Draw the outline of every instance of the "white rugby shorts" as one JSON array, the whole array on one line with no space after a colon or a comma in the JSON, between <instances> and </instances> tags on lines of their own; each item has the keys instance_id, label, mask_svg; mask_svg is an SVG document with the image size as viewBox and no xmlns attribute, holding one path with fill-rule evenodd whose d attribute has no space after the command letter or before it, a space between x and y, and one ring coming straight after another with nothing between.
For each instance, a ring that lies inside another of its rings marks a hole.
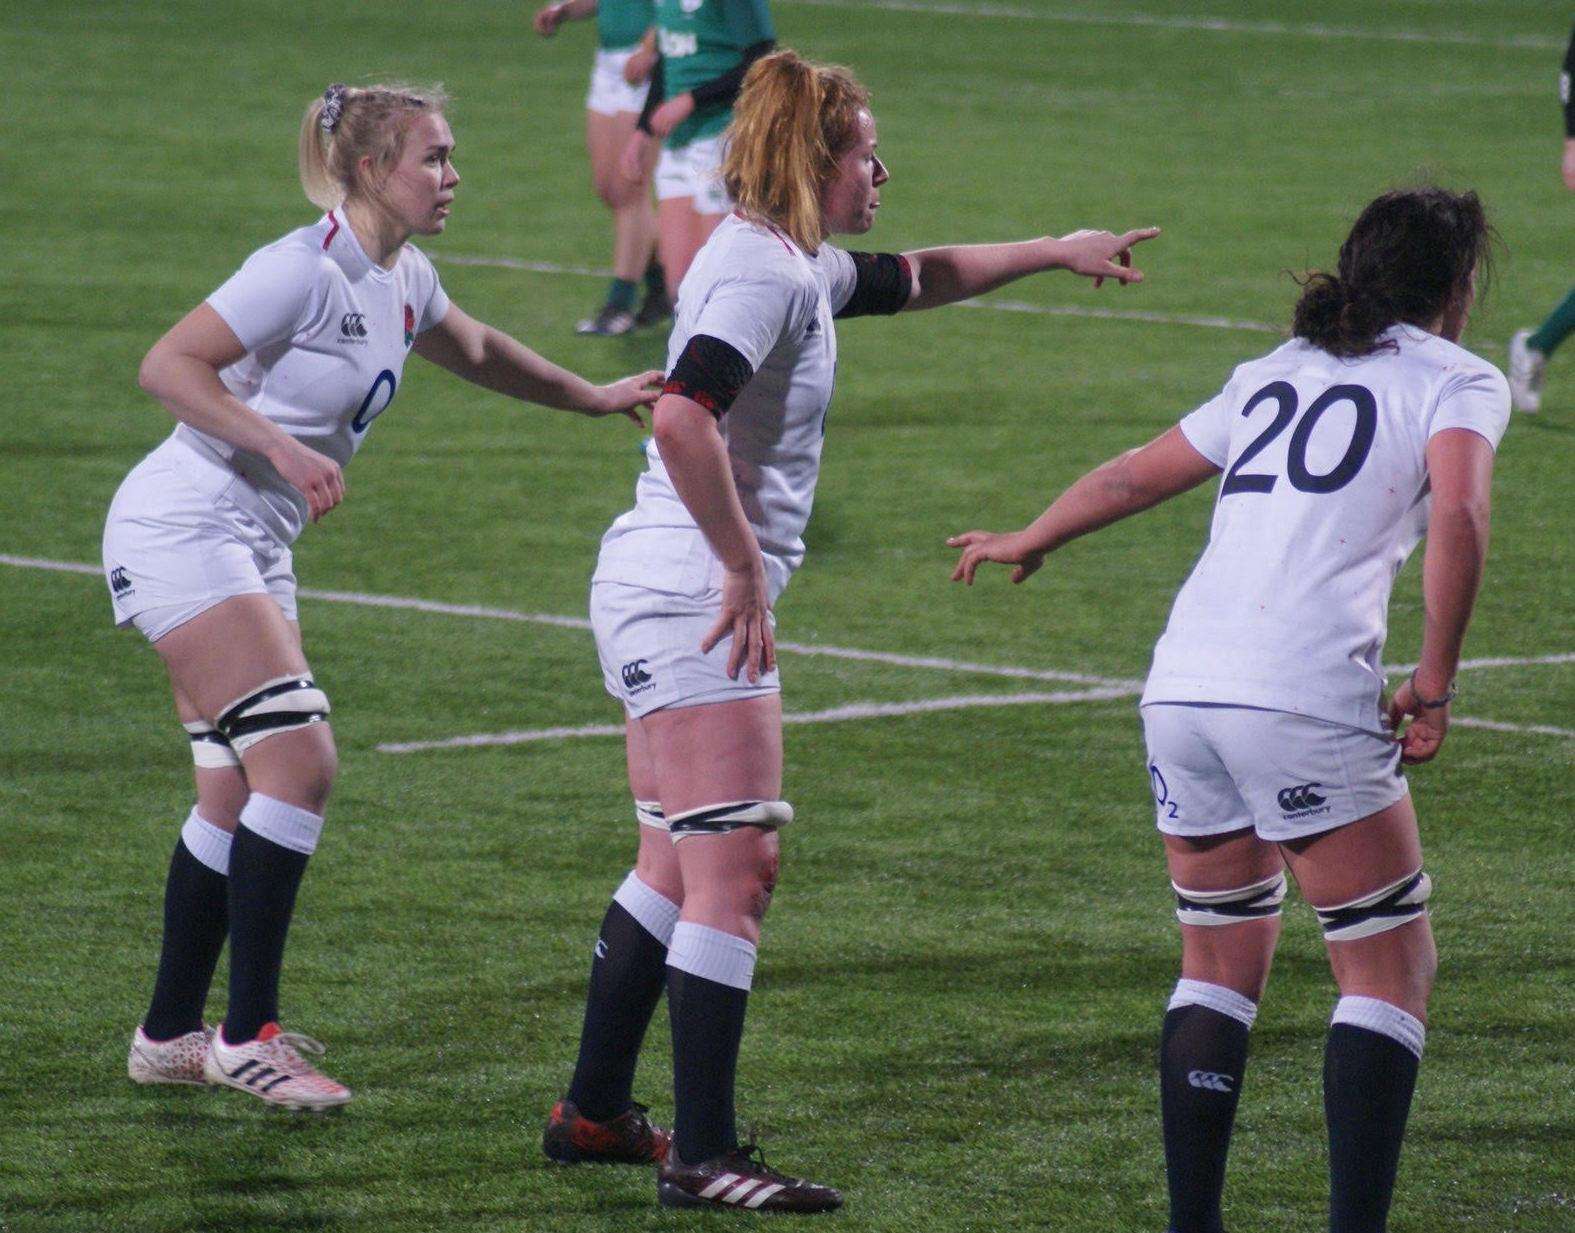
<instances>
[{"instance_id":1,"label":"white rugby shorts","mask_svg":"<svg viewBox=\"0 0 1575 1233\"><path fill-rule=\"evenodd\" d=\"M761 674L752 685L742 669L735 681L725 673L733 638L726 636L707 654L701 654L700 643L716 622L721 606L720 590L705 590L695 595L674 594L618 582L593 582L590 600L590 616L607 692L624 703L628 716L636 718L665 707L684 707L763 696L780 692L779 670Z\"/></svg>"},{"instance_id":2,"label":"white rugby shorts","mask_svg":"<svg viewBox=\"0 0 1575 1233\"><path fill-rule=\"evenodd\" d=\"M585 104L587 110L609 116L625 113L637 114L643 109L648 89L648 83L630 86L623 77L623 70L636 48L615 49L597 49Z\"/></svg>"},{"instance_id":3,"label":"white rugby shorts","mask_svg":"<svg viewBox=\"0 0 1575 1233\"><path fill-rule=\"evenodd\" d=\"M734 205L723 187L720 172L723 154L724 133L711 137L698 139L678 149L662 148L655 172L654 183L658 200L692 196L695 210L699 214L720 215L730 212Z\"/></svg>"},{"instance_id":4,"label":"white rugby shorts","mask_svg":"<svg viewBox=\"0 0 1575 1233\"><path fill-rule=\"evenodd\" d=\"M203 496L182 477L178 468L160 457L149 457L132 470L117 492L110 507L103 538L103 560L116 625L134 624L152 642L226 599L240 594L269 594L290 621L298 619L291 549L228 501Z\"/></svg>"},{"instance_id":5,"label":"white rugby shorts","mask_svg":"<svg viewBox=\"0 0 1575 1233\"><path fill-rule=\"evenodd\" d=\"M1183 837L1203 837L1252 827L1263 841L1280 842L1308 837L1365 818L1394 803L1409 791L1401 770L1399 744L1384 733L1357 729L1293 713L1236 706L1154 703L1142 707L1151 783L1160 831Z\"/></svg>"}]
</instances>

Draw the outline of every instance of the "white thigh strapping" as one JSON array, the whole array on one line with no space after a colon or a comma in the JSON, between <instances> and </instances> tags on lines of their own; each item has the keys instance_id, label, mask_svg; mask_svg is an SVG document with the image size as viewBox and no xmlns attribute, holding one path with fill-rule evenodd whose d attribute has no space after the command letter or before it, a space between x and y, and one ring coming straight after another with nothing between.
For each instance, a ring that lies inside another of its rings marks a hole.
<instances>
[{"instance_id":1,"label":"white thigh strapping","mask_svg":"<svg viewBox=\"0 0 1575 1233\"><path fill-rule=\"evenodd\" d=\"M1253 827L1261 840L1279 842L1306 837L1365 818L1394 803L1409 791L1400 767L1398 744L1385 736L1292 713L1243 707L1153 704L1142 709L1159 829L1171 835L1202 836Z\"/></svg>"},{"instance_id":2,"label":"white thigh strapping","mask_svg":"<svg viewBox=\"0 0 1575 1233\"><path fill-rule=\"evenodd\" d=\"M590 616L607 692L624 703L628 715L637 718L663 707L693 705L761 696L780 692L780 676L775 668L751 684L742 670L736 680L727 676L726 667L733 640L725 636L708 654L700 652L700 642L713 626L720 611L720 591L709 591L697 596L678 595L614 582L597 582L591 588Z\"/></svg>"}]
</instances>

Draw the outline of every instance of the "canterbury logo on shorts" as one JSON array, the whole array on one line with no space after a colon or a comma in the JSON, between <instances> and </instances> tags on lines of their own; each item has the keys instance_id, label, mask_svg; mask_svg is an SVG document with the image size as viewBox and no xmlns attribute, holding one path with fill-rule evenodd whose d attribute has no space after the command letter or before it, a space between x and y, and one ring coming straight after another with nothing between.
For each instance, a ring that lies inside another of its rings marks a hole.
<instances>
[{"instance_id":1,"label":"canterbury logo on shorts","mask_svg":"<svg viewBox=\"0 0 1575 1233\"><path fill-rule=\"evenodd\" d=\"M652 674L647 670L645 658L623 664L620 671L624 689L632 695L654 687Z\"/></svg>"},{"instance_id":2,"label":"canterbury logo on shorts","mask_svg":"<svg viewBox=\"0 0 1575 1233\"><path fill-rule=\"evenodd\" d=\"M1313 790L1324 785L1320 783L1316 782L1284 788L1277 793L1277 801L1281 810L1288 815L1306 810L1314 809L1325 804L1327 798Z\"/></svg>"}]
</instances>

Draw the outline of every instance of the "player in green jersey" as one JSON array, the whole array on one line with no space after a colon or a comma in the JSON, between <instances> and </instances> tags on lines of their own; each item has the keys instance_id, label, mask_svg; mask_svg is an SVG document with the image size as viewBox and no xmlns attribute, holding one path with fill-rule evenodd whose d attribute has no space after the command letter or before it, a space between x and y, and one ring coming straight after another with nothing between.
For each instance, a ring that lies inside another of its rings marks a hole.
<instances>
[{"instance_id":1,"label":"player in green jersey","mask_svg":"<svg viewBox=\"0 0 1575 1233\"><path fill-rule=\"evenodd\" d=\"M655 21L660 55L636 133L626 145L621 166L629 178L648 162L657 139L663 143L655 174L657 205L657 248L672 300L693 258L732 205L721 183L722 138L748 67L775 45L775 35L766 0L655 0Z\"/></svg>"},{"instance_id":2,"label":"player in green jersey","mask_svg":"<svg viewBox=\"0 0 1575 1233\"><path fill-rule=\"evenodd\" d=\"M581 334L616 335L665 319L671 312L660 267L654 260L656 221L650 188L654 151L631 178L621 173L618 159L633 132L647 94L647 83L656 59L653 40L646 39L654 18L654 0L558 0L539 9L532 24L541 37L551 37L563 22L597 18L597 49L586 101L586 141L596 193L614 217L613 278L602 306L594 316L578 322L576 329ZM646 296L637 311L636 302L643 278Z\"/></svg>"},{"instance_id":3,"label":"player in green jersey","mask_svg":"<svg viewBox=\"0 0 1575 1233\"><path fill-rule=\"evenodd\" d=\"M1575 290L1572 290L1536 331L1520 330L1512 337L1509 348L1508 376L1514 409L1524 412L1534 412L1540 409L1542 388L1547 360L1568 335L1575 331ZM1562 160L1562 172L1565 185L1575 192L1575 101L1572 97L1571 81L1575 71L1575 34L1572 35L1560 79L1560 91L1564 112L1566 135Z\"/></svg>"}]
</instances>

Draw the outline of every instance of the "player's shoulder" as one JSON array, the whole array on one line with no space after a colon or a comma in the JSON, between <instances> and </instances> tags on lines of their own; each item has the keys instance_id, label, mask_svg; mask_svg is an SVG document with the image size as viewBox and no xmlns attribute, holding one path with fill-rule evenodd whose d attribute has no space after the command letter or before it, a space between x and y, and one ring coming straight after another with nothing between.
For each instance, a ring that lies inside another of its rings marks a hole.
<instances>
[{"instance_id":1,"label":"player's shoulder","mask_svg":"<svg viewBox=\"0 0 1575 1233\"><path fill-rule=\"evenodd\" d=\"M789 292L815 288L815 279L812 264L780 230L769 224L746 219L734 214L724 219L713 234L714 251L706 265L713 281L736 281Z\"/></svg>"},{"instance_id":2,"label":"player's shoulder","mask_svg":"<svg viewBox=\"0 0 1575 1233\"><path fill-rule=\"evenodd\" d=\"M329 214L318 221L295 229L255 250L247 259L246 265L261 265L274 272L310 279L331 264L328 250L335 226Z\"/></svg>"},{"instance_id":3,"label":"player's shoulder","mask_svg":"<svg viewBox=\"0 0 1575 1233\"><path fill-rule=\"evenodd\" d=\"M1457 343L1411 326L1395 327L1394 334L1400 346L1401 355L1441 376L1462 375L1476 376L1507 387L1507 379L1496 365Z\"/></svg>"}]
</instances>

